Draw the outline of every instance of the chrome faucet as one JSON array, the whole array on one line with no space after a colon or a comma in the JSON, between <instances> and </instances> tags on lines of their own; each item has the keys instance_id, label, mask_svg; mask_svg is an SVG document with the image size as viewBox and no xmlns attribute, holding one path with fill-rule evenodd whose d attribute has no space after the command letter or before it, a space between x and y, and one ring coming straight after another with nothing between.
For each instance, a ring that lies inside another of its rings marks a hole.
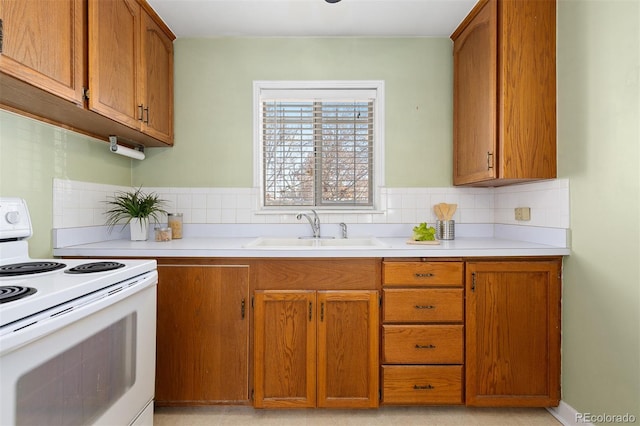
<instances>
[{"instance_id":1,"label":"chrome faucet","mask_svg":"<svg viewBox=\"0 0 640 426\"><path fill-rule=\"evenodd\" d=\"M348 234L347 227L346 223L343 222L339 224L339 225L341 229L341 234L343 239L344 239L348 238Z\"/></svg>"},{"instance_id":2,"label":"chrome faucet","mask_svg":"<svg viewBox=\"0 0 640 426\"><path fill-rule=\"evenodd\" d=\"M313 218L308 214L303 213L299 213L296 217L299 221L300 220L304 217L308 220L313 232L313 238L320 238L320 220L315 210L310 210L313 214Z\"/></svg>"}]
</instances>

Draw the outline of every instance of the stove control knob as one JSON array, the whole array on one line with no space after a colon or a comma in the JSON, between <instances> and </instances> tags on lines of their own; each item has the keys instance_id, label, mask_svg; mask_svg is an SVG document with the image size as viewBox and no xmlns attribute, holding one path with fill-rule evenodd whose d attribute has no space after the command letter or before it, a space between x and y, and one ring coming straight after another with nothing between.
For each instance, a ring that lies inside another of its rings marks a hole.
<instances>
[{"instance_id":1,"label":"stove control knob","mask_svg":"<svg viewBox=\"0 0 640 426\"><path fill-rule=\"evenodd\" d=\"M20 213L17 211L11 211L5 214L6 219L9 224L17 224L20 220Z\"/></svg>"}]
</instances>

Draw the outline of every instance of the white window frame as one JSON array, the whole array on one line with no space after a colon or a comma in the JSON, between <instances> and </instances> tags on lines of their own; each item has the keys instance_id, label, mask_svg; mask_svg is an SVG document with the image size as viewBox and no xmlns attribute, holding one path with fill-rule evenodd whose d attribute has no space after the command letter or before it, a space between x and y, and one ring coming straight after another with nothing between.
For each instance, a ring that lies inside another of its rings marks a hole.
<instances>
[{"instance_id":1,"label":"white window frame","mask_svg":"<svg viewBox=\"0 0 640 426\"><path fill-rule=\"evenodd\" d=\"M381 188L385 186L384 179L385 173L384 169L385 135L385 85L383 80L315 80L311 81L253 81L253 105L254 155L253 162L254 167L253 186L259 189L260 203L259 208L260 212L268 212L281 213L296 210L300 208L309 208L309 206L265 206L264 197L264 167L263 160L261 95L263 91L312 90L346 90L350 89L359 90L373 90L376 94L374 102L374 134L373 165L374 169L373 196L372 206L316 207L313 208L328 214L332 211L342 213L371 213L379 210Z\"/></svg>"}]
</instances>

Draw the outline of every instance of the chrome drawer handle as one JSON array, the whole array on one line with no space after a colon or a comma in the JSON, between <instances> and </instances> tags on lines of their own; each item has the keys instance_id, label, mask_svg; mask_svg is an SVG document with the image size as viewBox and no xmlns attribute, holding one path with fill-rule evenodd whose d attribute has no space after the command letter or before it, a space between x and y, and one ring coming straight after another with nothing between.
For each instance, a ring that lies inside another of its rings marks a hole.
<instances>
[{"instance_id":1,"label":"chrome drawer handle","mask_svg":"<svg viewBox=\"0 0 640 426\"><path fill-rule=\"evenodd\" d=\"M429 278L434 276L434 274L432 273L416 273L414 274L416 278Z\"/></svg>"},{"instance_id":2,"label":"chrome drawer handle","mask_svg":"<svg viewBox=\"0 0 640 426\"><path fill-rule=\"evenodd\" d=\"M431 305L415 305L415 309L435 309L436 307L437 306Z\"/></svg>"},{"instance_id":3,"label":"chrome drawer handle","mask_svg":"<svg viewBox=\"0 0 640 426\"><path fill-rule=\"evenodd\" d=\"M430 384L426 385L414 385L413 388L415 390L426 390L433 389L435 388L431 385Z\"/></svg>"},{"instance_id":4,"label":"chrome drawer handle","mask_svg":"<svg viewBox=\"0 0 640 426\"><path fill-rule=\"evenodd\" d=\"M431 344L427 345L422 345L416 344L415 347L417 349L435 349L436 347L436 346Z\"/></svg>"}]
</instances>

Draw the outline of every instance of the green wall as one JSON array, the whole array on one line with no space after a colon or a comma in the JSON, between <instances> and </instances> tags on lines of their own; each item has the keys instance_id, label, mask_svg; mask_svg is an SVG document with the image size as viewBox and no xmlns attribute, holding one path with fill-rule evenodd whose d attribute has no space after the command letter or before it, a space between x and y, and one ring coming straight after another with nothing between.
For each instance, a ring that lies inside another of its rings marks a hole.
<instances>
[{"instance_id":1,"label":"green wall","mask_svg":"<svg viewBox=\"0 0 640 426\"><path fill-rule=\"evenodd\" d=\"M175 43L175 146L171 149L149 149L148 160L134 165L133 178L136 184L161 186L226 187L253 187L253 80L384 80L386 88L386 153L386 187L412 187L447 186L451 185L452 155L452 44L448 38L215 38L210 39L178 39Z\"/></svg>"},{"instance_id":2,"label":"green wall","mask_svg":"<svg viewBox=\"0 0 640 426\"><path fill-rule=\"evenodd\" d=\"M596 414L634 414L640 423L640 173L640 2L636 0L594 1L560 0L558 10L558 142L559 176L570 178L572 253L565 261L563 304L563 362L562 366L563 400L578 411Z\"/></svg>"},{"instance_id":3,"label":"green wall","mask_svg":"<svg viewBox=\"0 0 640 426\"><path fill-rule=\"evenodd\" d=\"M118 185L131 185L131 159L110 154L107 143L56 127L0 110L0 195L7 197L18 197L26 199L29 208L33 229L33 236L29 241L30 256L34 258L52 257L52 241L51 236L53 212L53 200L52 183L54 178Z\"/></svg>"}]
</instances>

